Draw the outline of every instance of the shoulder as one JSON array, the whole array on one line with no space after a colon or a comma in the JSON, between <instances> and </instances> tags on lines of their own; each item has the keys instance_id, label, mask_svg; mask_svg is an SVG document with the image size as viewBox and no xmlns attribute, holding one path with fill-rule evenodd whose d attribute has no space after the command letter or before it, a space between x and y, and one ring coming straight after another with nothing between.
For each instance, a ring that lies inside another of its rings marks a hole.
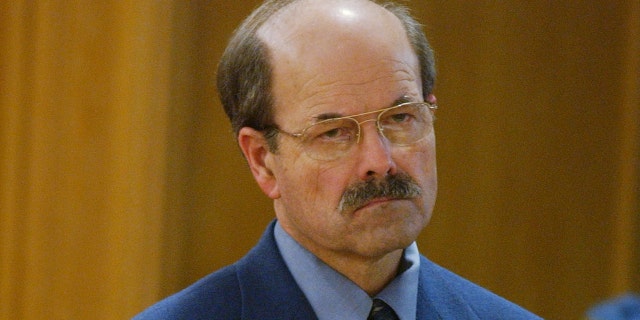
<instances>
[{"instance_id":1,"label":"shoulder","mask_svg":"<svg viewBox=\"0 0 640 320\"><path fill-rule=\"evenodd\" d=\"M179 292L157 303L135 317L134 320L167 319L208 319L213 315L218 315L220 318L227 319L239 318L241 313L240 297L241 293L235 265L231 265L211 274Z\"/></svg>"},{"instance_id":2,"label":"shoulder","mask_svg":"<svg viewBox=\"0 0 640 320\"><path fill-rule=\"evenodd\" d=\"M183 290L155 304L137 316L135 320L168 319L209 319L214 315L218 319L312 319L314 314L310 305L290 273L278 250L273 234L274 222L267 229L258 243L249 253L235 263L211 274Z\"/></svg>"},{"instance_id":3,"label":"shoulder","mask_svg":"<svg viewBox=\"0 0 640 320\"><path fill-rule=\"evenodd\" d=\"M420 287L426 297L433 303L437 305L446 303L450 307L457 306L448 311L457 311L458 316L461 309L466 311L466 313L480 319L542 319L523 308L474 283L432 262L424 257L421 257L421 264Z\"/></svg>"}]
</instances>

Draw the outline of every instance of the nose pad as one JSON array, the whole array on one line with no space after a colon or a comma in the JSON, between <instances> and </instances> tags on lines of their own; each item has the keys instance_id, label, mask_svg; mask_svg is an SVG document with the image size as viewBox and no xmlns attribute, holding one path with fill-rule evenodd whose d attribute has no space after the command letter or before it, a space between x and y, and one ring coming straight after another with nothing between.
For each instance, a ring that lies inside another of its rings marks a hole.
<instances>
[{"instance_id":1,"label":"nose pad","mask_svg":"<svg viewBox=\"0 0 640 320\"><path fill-rule=\"evenodd\" d=\"M375 119L370 119L359 122L358 123L358 137L357 142L359 145L363 132L363 124L367 122L375 122L376 131L377 131L380 136L380 137L384 137L384 136L379 126L378 127L377 119L373 118Z\"/></svg>"}]
</instances>

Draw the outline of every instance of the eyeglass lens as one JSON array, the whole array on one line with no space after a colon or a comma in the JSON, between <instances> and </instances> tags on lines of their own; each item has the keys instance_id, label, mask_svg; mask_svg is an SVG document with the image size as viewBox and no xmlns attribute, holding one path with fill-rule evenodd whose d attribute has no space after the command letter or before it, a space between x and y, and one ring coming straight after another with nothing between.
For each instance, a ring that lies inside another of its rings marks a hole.
<instances>
[{"instance_id":1,"label":"eyeglass lens","mask_svg":"<svg viewBox=\"0 0 640 320\"><path fill-rule=\"evenodd\" d=\"M302 142L307 153L310 157L320 160L330 160L345 156L359 140L361 133L361 124L375 119L370 119L359 122L352 117L342 117L321 121L307 128L304 132ZM409 145L417 142L427 136L433 128L433 115L426 105L421 103L400 105L383 111L377 117L376 125L379 133L394 145Z\"/></svg>"}]
</instances>

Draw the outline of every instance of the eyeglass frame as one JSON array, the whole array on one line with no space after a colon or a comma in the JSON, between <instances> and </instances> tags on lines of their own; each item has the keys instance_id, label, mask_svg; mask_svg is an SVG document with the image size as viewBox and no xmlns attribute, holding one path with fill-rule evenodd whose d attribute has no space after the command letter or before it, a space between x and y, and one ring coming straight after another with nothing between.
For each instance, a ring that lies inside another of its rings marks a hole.
<instances>
[{"instance_id":1,"label":"eyeglass frame","mask_svg":"<svg viewBox=\"0 0 640 320\"><path fill-rule=\"evenodd\" d=\"M420 105L426 107L432 113L438 109L438 105L434 103L424 101L422 102L405 102L389 107L385 108L353 115L324 119L309 125L298 132L293 133L280 129L277 125L270 128L271 130L282 133L294 138L302 138L308 129L316 125L326 122L347 119L353 120L357 124L358 130L356 136L356 140L355 145L359 144L359 142L362 132L362 124L368 122L375 121L377 130L381 136L387 138L384 133L384 131L380 124L380 116L387 111L409 105ZM354 118L374 114L379 113L375 118L359 121ZM400 144L392 143L396 145L410 145L422 140L422 138L407 144ZM435 121L435 117L434 115L433 121Z\"/></svg>"}]
</instances>

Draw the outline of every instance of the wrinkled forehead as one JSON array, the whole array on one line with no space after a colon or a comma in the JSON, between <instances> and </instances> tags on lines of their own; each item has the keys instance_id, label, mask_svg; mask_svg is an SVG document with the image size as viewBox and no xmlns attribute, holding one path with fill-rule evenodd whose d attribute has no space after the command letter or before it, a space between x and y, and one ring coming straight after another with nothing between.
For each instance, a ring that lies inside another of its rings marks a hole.
<instances>
[{"instance_id":1,"label":"wrinkled forehead","mask_svg":"<svg viewBox=\"0 0 640 320\"><path fill-rule=\"evenodd\" d=\"M345 54L344 50L359 46L365 48L385 48L401 46L408 43L405 30L397 17L387 10L369 0L299 0L282 9L266 21L258 31L258 35L271 51L273 59L288 59L310 57L315 58L313 53L326 55L332 53Z\"/></svg>"},{"instance_id":2,"label":"wrinkled forehead","mask_svg":"<svg viewBox=\"0 0 640 320\"><path fill-rule=\"evenodd\" d=\"M274 80L274 92L276 99L283 96L283 91L290 98L289 93L310 89L312 91L322 89L313 87L328 83L341 81L349 84L368 83L375 79L398 78L419 79L419 65L417 57L410 44L403 26L399 19L391 12L368 0L301 0L283 9L262 26L258 34L268 47Z\"/></svg>"}]
</instances>

